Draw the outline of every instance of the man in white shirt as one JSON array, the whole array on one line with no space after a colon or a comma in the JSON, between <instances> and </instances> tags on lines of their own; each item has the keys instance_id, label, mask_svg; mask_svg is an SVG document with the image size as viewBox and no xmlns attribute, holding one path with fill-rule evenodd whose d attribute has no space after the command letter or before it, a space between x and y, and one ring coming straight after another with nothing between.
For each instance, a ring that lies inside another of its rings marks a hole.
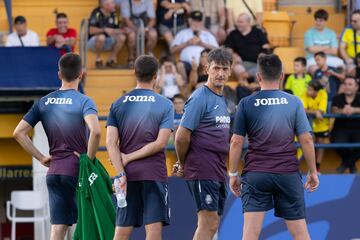
<instances>
[{"instance_id":1,"label":"man in white shirt","mask_svg":"<svg viewBox=\"0 0 360 240\"><path fill-rule=\"evenodd\" d=\"M28 29L27 28L27 23L25 17L21 16L17 16L14 21L14 26L16 31L8 35L8 37L6 43L6 47L28 47L39 46L40 44L38 35L34 32Z\"/></svg>"},{"instance_id":2,"label":"man in white shirt","mask_svg":"<svg viewBox=\"0 0 360 240\"><path fill-rule=\"evenodd\" d=\"M176 34L175 38L171 45L171 49L170 50L172 54L180 53L180 61L177 65L178 72L182 75L183 79L187 79L188 76L191 70L193 60L197 64L199 64L200 56L201 52L205 49L211 49L215 48L219 46L215 36L208 31L204 29L203 18L202 12L198 11L193 11L190 15L190 28L185 29Z\"/></svg>"}]
</instances>

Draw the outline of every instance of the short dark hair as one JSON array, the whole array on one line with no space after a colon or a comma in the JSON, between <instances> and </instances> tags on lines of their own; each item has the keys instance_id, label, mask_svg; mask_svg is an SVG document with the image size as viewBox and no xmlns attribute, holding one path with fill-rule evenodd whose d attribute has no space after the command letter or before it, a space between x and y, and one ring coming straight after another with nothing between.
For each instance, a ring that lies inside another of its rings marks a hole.
<instances>
[{"instance_id":1,"label":"short dark hair","mask_svg":"<svg viewBox=\"0 0 360 240\"><path fill-rule=\"evenodd\" d=\"M322 89L323 89L323 85L318 81L317 80L313 80L309 82L308 86L312 88L316 91L318 91Z\"/></svg>"},{"instance_id":2,"label":"short dark hair","mask_svg":"<svg viewBox=\"0 0 360 240\"><path fill-rule=\"evenodd\" d=\"M356 15L354 14L359 14L360 16L360 9L358 9L354 10L351 14L351 16Z\"/></svg>"},{"instance_id":3,"label":"short dark hair","mask_svg":"<svg viewBox=\"0 0 360 240\"><path fill-rule=\"evenodd\" d=\"M57 13L56 16L56 20L60 19L61 18L67 18L67 15L65 13L61 12L62 13Z\"/></svg>"},{"instance_id":4,"label":"short dark hair","mask_svg":"<svg viewBox=\"0 0 360 240\"><path fill-rule=\"evenodd\" d=\"M316 11L314 15L314 19L316 20L317 19L322 19L326 21L328 20L328 16L329 16L327 11L323 9L320 9Z\"/></svg>"},{"instance_id":5,"label":"short dark hair","mask_svg":"<svg viewBox=\"0 0 360 240\"><path fill-rule=\"evenodd\" d=\"M21 24L26 23L26 18L25 17L20 15L20 16L15 17L14 22L14 24Z\"/></svg>"},{"instance_id":6,"label":"short dark hair","mask_svg":"<svg viewBox=\"0 0 360 240\"><path fill-rule=\"evenodd\" d=\"M82 66L81 59L79 55L74 53L66 53L60 58L59 63L59 69L62 76L67 82L71 82L77 79L80 75L82 70Z\"/></svg>"},{"instance_id":7,"label":"short dark hair","mask_svg":"<svg viewBox=\"0 0 360 240\"><path fill-rule=\"evenodd\" d=\"M173 64L173 60L171 56L167 55L164 56L160 58L160 63L161 65L165 63L166 62L172 62Z\"/></svg>"},{"instance_id":8,"label":"short dark hair","mask_svg":"<svg viewBox=\"0 0 360 240\"><path fill-rule=\"evenodd\" d=\"M212 50L208 48L205 48L205 49L201 51L200 55L201 57L204 53L208 53Z\"/></svg>"},{"instance_id":9,"label":"short dark hair","mask_svg":"<svg viewBox=\"0 0 360 240\"><path fill-rule=\"evenodd\" d=\"M217 63L215 64L228 65L232 65L232 55L228 50L223 47L219 47L221 48L216 48L212 50L208 53L207 60L210 65L213 62Z\"/></svg>"},{"instance_id":10,"label":"short dark hair","mask_svg":"<svg viewBox=\"0 0 360 240\"><path fill-rule=\"evenodd\" d=\"M280 59L277 55L273 54L263 54L259 55L257 64L258 68L258 72L265 81L279 81L282 73L282 63Z\"/></svg>"},{"instance_id":11,"label":"short dark hair","mask_svg":"<svg viewBox=\"0 0 360 240\"><path fill-rule=\"evenodd\" d=\"M308 65L307 64L307 62L306 58L302 57L298 57L294 59L294 62L299 62L304 66Z\"/></svg>"},{"instance_id":12,"label":"short dark hair","mask_svg":"<svg viewBox=\"0 0 360 240\"><path fill-rule=\"evenodd\" d=\"M182 99L184 102L186 100L184 96L181 94L176 94L172 97L172 101L174 101L176 99Z\"/></svg>"},{"instance_id":13,"label":"short dark hair","mask_svg":"<svg viewBox=\"0 0 360 240\"><path fill-rule=\"evenodd\" d=\"M319 51L321 52L316 52L314 55L314 57L321 56L319 57L326 58L326 56L327 56L325 52Z\"/></svg>"},{"instance_id":14,"label":"short dark hair","mask_svg":"<svg viewBox=\"0 0 360 240\"><path fill-rule=\"evenodd\" d=\"M137 78L138 81L141 82L148 83L152 81L153 77L157 74L158 68L158 63L155 57L148 55L142 55L137 58L135 62L135 74Z\"/></svg>"},{"instance_id":15,"label":"short dark hair","mask_svg":"<svg viewBox=\"0 0 360 240\"><path fill-rule=\"evenodd\" d=\"M344 81L347 79L353 79L356 85L359 86L360 84L360 83L359 79L353 76L348 75L346 76Z\"/></svg>"}]
</instances>

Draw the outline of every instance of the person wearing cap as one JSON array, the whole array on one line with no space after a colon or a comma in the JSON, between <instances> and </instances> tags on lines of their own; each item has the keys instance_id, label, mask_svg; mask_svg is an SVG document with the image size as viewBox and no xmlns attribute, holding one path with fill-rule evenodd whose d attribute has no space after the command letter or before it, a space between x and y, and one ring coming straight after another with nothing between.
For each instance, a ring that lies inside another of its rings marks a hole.
<instances>
[{"instance_id":1,"label":"person wearing cap","mask_svg":"<svg viewBox=\"0 0 360 240\"><path fill-rule=\"evenodd\" d=\"M183 77L183 79L188 79L188 76L191 70L192 63L199 64L200 54L205 49L211 49L215 48L219 46L217 41L215 37L208 31L204 27L203 20L203 16L202 12L198 11L191 11L189 23L190 27L181 31L177 33L173 42L172 42L170 50L172 54L180 53L180 62L177 63L177 67L178 71Z\"/></svg>"},{"instance_id":2,"label":"person wearing cap","mask_svg":"<svg viewBox=\"0 0 360 240\"><path fill-rule=\"evenodd\" d=\"M26 47L39 46L40 44L38 34L33 31L27 28L27 22L24 16L17 16L14 20L14 25L15 31L8 35L8 37L5 46L8 47Z\"/></svg>"}]
</instances>

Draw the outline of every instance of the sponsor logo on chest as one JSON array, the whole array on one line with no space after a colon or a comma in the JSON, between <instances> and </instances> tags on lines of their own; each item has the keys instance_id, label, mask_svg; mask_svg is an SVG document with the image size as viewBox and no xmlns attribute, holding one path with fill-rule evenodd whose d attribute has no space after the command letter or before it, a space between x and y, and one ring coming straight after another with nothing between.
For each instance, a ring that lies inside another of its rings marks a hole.
<instances>
[{"instance_id":1,"label":"sponsor logo on chest","mask_svg":"<svg viewBox=\"0 0 360 240\"><path fill-rule=\"evenodd\" d=\"M72 103L72 99L70 98L47 98L47 102L46 100L45 105L50 105L48 104L57 105L71 105Z\"/></svg>"},{"instance_id":2,"label":"sponsor logo on chest","mask_svg":"<svg viewBox=\"0 0 360 240\"><path fill-rule=\"evenodd\" d=\"M124 97L126 98L123 101L123 103L128 102L155 102L155 96L128 96L130 95Z\"/></svg>"},{"instance_id":3,"label":"sponsor logo on chest","mask_svg":"<svg viewBox=\"0 0 360 240\"><path fill-rule=\"evenodd\" d=\"M216 123L216 128L230 128L231 119L230 116L217 116L215 117Z\"/></svg>"},{"instance_id":4,"label":"sponsor logo on chest","mask_svg":"<svg viewBox=\"0 0 360 240\"><path fill-rule=\"evenodd\" d=\"M263 105L261 106L274 105L284 105L288 104L288 100L285 98L263 98L259 99L255 99L255 101L254 106L257 107Z\"/></svg>"}]
</instances>

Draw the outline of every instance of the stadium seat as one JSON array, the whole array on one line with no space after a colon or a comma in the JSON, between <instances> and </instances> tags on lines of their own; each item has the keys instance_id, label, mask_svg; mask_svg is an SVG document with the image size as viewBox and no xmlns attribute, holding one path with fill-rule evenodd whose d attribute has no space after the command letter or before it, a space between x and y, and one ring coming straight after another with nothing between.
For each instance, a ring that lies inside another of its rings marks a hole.
<instances>
[{"instance_id":1,"label":"stadium seat","mask_svg":"<svg viewBox=\"0 0 360 240\"><path fill-rule=\"evenodd\" d=\"M12 221L11 236L11 240L16 240L16 223L35 222L41 222L42 239L46 239L45 234L45 221L49 218L48 213L48 207L46 199L46 193L39 191L12 191L11 194L11 200L7 202L6 206L6 210L7 218ZM37 210L41 210L42 215L38 216L28 217L21 217L16 215L16 210L27 210L25 211L33 210L33 211Z\"/></svg>"},{"instance_id":2,"label":"stadium seat","mask_svg":"<svg viewBox=\"0 0 360 240\"><path fill-rule=\"evenodd\" d=\"M275 48L274 53L278 55L282 61L284 68L284 73L286 74L290 74L294 72L293 65L293 60L297 57L304 56L304 51L302 48L292 47L278 47L280 48Z\"/></svg>"},{"instance_id":3,"label":"stadium seat","mask_svg":"<svg viewBox=\"0 0 360 240\"><path fill-rule=\"evenodd\" d=\"M291 32L293 27L293 23L294 23L290 18L289 14L286 12L272 11L270 12L264 12L263 15L263 25L267 32L268 36L268 38L272 47L286 47L291 46Z\"/></svg>"}]
</instances>

